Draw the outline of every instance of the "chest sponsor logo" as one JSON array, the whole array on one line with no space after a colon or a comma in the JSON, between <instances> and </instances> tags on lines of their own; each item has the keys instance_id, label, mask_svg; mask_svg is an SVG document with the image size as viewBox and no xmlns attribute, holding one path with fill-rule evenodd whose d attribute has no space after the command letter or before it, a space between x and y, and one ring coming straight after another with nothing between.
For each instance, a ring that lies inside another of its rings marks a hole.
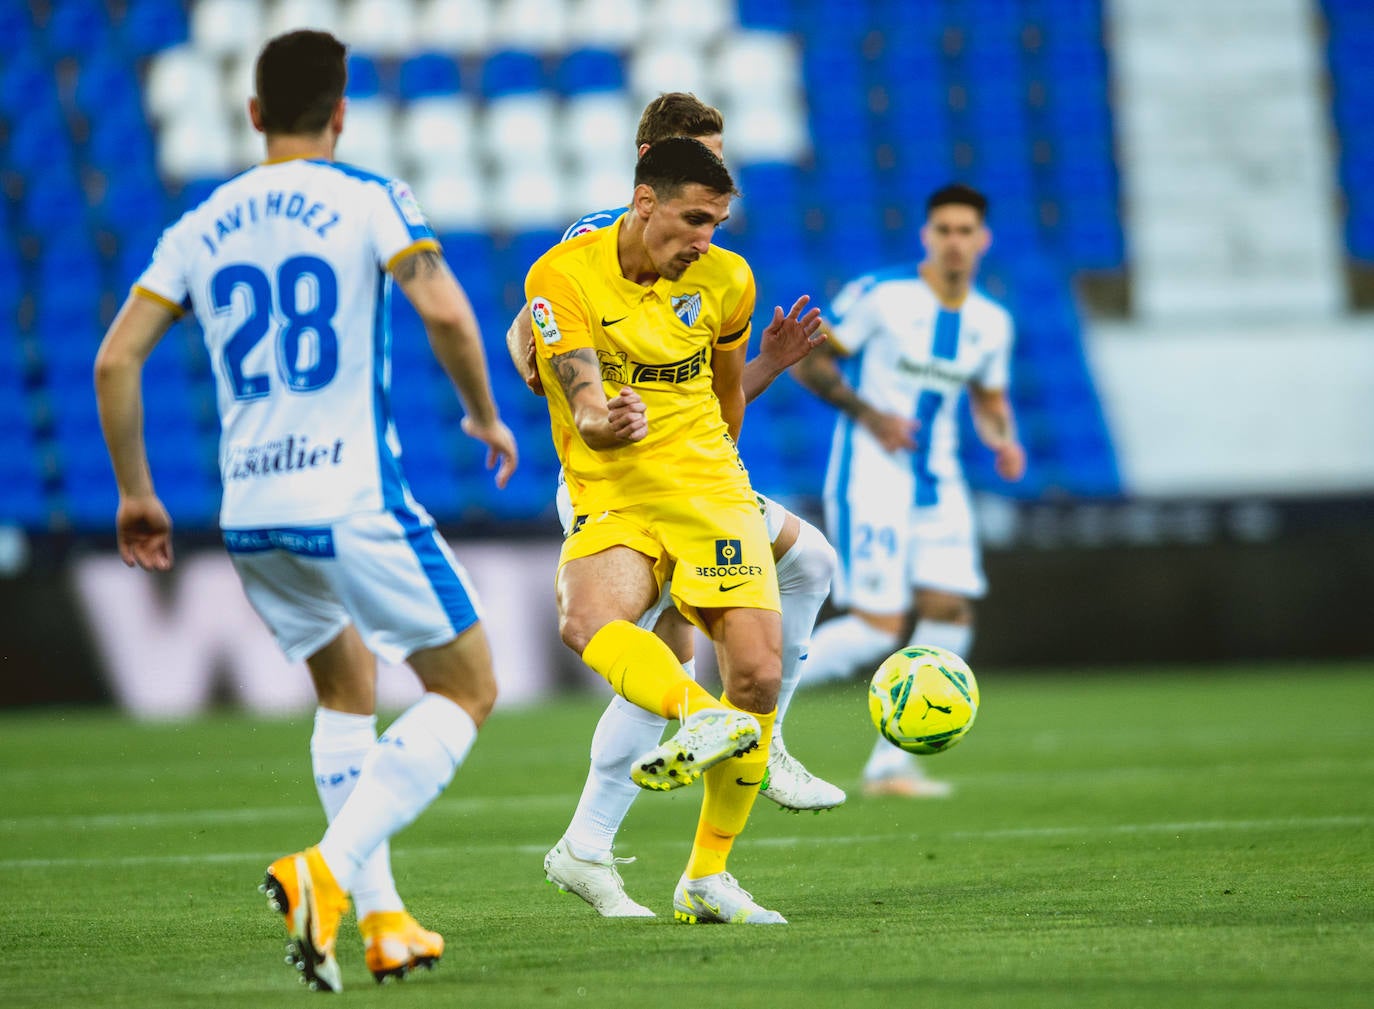
<instances>
[{"instance_id":1,"label":"chest sponsor logo","mask_svg":"<svg viewBox=\"0 0 1374 1009\"><path fill-rule=\"evenodd\" d=\"M968 371L951 366L954 362L920 361L902 355L896 362L896 370L901 374L921 379L933 379L963 385L971 376Z\"/></svg>"},{"instance_id":2,"label":"chest sponsor logo","mask_svg":"<svg viewBox=\"0 0 1374 1009\"><path fill-rule=\"evenodd\" d=\"M230 450L225 462L223 473L226 482L239 482L338 466L342 464L345 444L341 437L331 443L316 443L306 436L294 434L257 445L235 447Z\"/></svg>"},{"instance_id":3,"label":"chest sponsor logo","mask_svg":"<svg viewBox=\"0 0 1374 1009\"><path fill-rule=\"evenodd\" d=\"M703 347L689 356L677 361L660 364L633 362L632 379L636 382L656 382L679 383L687 382L701 374L707 359L707 349Z\"/></svg>"},{"instance_id":4,"label":"chest sponsor logo","mask_svg":"<svg viewBox=\"0 0 1374 1009\"><path fill-rule=\"evenodd\" d=\"M537 296L530 302L531 316L535 326L546 345L553 345L562 338L558 328L551 303L544 297Z\"/></svg>"},{"instance_id":5,"label":"chest sponsor logo","mask_svg":"<svg viewBox=\"0 0 1374 1009\"><path fill-rule=\"evenodd\" d=\"M671 306L674 312L683 323L689 327L695 325L702 309L702 300L700 292L692 292L687 294L671 297Z\"/></svg>"}]
</instances>

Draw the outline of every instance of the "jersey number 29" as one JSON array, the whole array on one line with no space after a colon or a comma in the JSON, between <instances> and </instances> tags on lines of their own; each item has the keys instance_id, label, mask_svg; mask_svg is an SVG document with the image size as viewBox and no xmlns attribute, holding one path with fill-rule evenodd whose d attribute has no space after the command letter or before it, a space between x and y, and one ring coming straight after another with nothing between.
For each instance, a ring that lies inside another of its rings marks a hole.
<instances>
[{"instance_id":1,"label":"jersey number 29","mask_svg":"<svg viewBox=\"0 0 1374 1009\"><path fill-rule=\"evenodd\" d=\"M211 280L211 296L217 314L232 310L235 290L246 290L249 314L223 345L223 363L236 400L260 399L270 394L271 382L268 373L244 374L244 359L273 327L274 315L282 321L275 335L275 359L282 382L292 391L306 393L318 390L334 379L338 366L338 338L332 324L338 304L338 283L330 264L315 256L295 256L281 263L274 281L258 266L245 263L231 264L218 271ZM313 298L301 296L303 289L313 290Z\"/></svg>"}]
</instances>

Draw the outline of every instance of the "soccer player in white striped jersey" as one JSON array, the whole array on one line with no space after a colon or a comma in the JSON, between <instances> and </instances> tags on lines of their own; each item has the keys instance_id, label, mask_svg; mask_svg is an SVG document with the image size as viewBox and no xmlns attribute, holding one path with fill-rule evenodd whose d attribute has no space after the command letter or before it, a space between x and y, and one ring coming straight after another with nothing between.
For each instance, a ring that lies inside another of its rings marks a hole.
<instances>
[{"instance_id":1,"label":"soccer player in white striped jersey","mask_svg":"<svg viewBox=\"0 0 1374 1009\"><path fill-rule=\"evenodd\" d=\"M626 895L613 852L614 837L640 790L628 778L632 759L656 745L666 722L617 696L612 698L593 735L589 773L579 803L564 835L544 859L548 881L583 898L605 917L648 916L654 913ZM783 625L783 675L767 773L759 794L790 810L831 808L845 801L842 789L811 774L785 747L782 730L785 715L802 673L813 623L828 592L835 561L833 551L817 528L760 494L778 573ZM636 131L639 157L658 141L679 135L699 140L719 157L722 152L723 119L720 112L687 93L663 93L646 107ZM784 326L780 308L762 335L759 354L745 365L743 380L745 400L751 402L783 371L820 342L808 339L788 341L784 334L799 334L799 327ZM655 631L672 649L689 673L694 673L693 629L674 607L666 584L657 604L642 616L638 625ZM506 334L509 353L532 390L542 395L534 365L530 316L525 308ZM565 231L562 241L614 224L626 210L622 207L585 214ZM560 518L566 533L573 518L567 490L560 484L557 497ZM789 314L795 319L806 305L800 301Z\"/></svg>"},{"instance_id":2,"label":"soccer player in white striped jersey","mask_svg":"<svg viewBox=\"0 0 1374 1009\"><path fill-rule=\"evenodd\" d=\"M943 647L965 657L973 640L973 603L986 589L969 495L958 460L958 401L967 388L978 437L995 453L995 469L1006 481L1020 480L1026 465L1007 392L1013 331L1009 313L973 286L977 267L992 238L986 224L987 199L973 188L955 183L930 195L921 236L927 255L918 267L861 276L842 289L833 304L829 343L794 367L796 378L841 413L834 435L825 490L827 521L840 561L832 599L849 613L820 625L815 633L805 676L813 683L870 670L900 646L914 606L916 621L909 643ZM916 797L947 795L949 783L927 778L916 759L879 738L862 776L866 794Z\"/></svg>"},{"instance_id":3,"label":"soccer player in white striped jersey","mask_svg":"<svg viewBox=\"0 0 1374 1009\"><path fill-rule=\"evenodd\" d=\"M389 298L394 278L423 320L434 352L454 383L465 410L462 430L485 444L503 487L517 464L517 448L493 401L481 338L472 310L407 186L332 161L345 116L346 48L326 32L296 31L271 39L258 57L250 117L266 138L267 160L221 186L168 229L104 340L95 365L100 416L118 485L117 539L124 562L158 572L172 568L171 522L153 487L142 430L142 364L176 318L189 308L199 320L212 364L221 423L222 534L246 594L289 659L305 661L320 698L311 745L316 784L330 824L317 845L271 863L263 884L271 905L285 916L290 959L311 987L338 991L341 977L333 949L340 917L353 894L370 970L379 981L434 962L443 953L443 937L421 928L406 911L392 879L387 841L440 794L463 761L497 695L479 604L466 576L405 482L390 404ZM375 656L409 663L425 687L424 696L375 738Z\"/></svg>"}]
</instances>

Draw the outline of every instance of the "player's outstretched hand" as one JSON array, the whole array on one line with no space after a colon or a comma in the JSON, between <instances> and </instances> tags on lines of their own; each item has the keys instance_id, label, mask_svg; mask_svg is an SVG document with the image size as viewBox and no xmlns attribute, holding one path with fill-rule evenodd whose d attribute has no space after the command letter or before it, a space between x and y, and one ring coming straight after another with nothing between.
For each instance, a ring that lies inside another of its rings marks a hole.
<instances>
[{"instance_id":1,"label":"player's outstretched hand","mask_svg":"<svg viewBox=\"0 0 1374 1009\"><path fill-rule=\"evenodd\" d=\"M621 388L617 395L608 401L608 424L613 435L625 442L636 442L643 439L647 434L647 416L645 406L642 400L632 388L627 386Z\"/></svg>"},{"instance_id":2,"label":"player's outstretched hand","mask_svg":"<svg viewBox=\"0 0 1374 1009\"><path fill-rule=\"evenodd\" d=\"M1026 465L1026 457L1024 449L1018 442L1010 441L999 447L995 452L994 464L996 471L1001 478L1009 482L1019 481L1025 473Z\"/></svg>"},{"instance_id":3,"label":"player's outstretched hand","mask_svg":"<svg viewBox=\"0 0 1374 1009\"><path fill-rule=\"evenodd\" d=\"M819 308L812 308L802 314L810 300L809 295L803 295L796 300L785 316L780 306L775 306L772 319L761 335L759 356L767 359L779 373L806 357L811 351L827 339L827 333L821 329L821 313Z\"/></svg>"},{"instance_id":4,"label":"player's outstretched hand","mask_svg":"<svg viewBox=\"0 0 1374 1009\"><path fill-rule=\"evenodd\" d=\"M504 423L497 419L488 424L482 425L465 416L460 421L461 429L469 436L484 443L488 448L486 463L487 470L497 466L495 481L498 488L504 489L518 466L518 448L514 435Z\"/></svg>"},{"instance_id":5,"label":"player's outstretched hand","mask_svg":"<svg viewBox=\"0 0 1374 1009\"><path fill-rule=\"evenodd\" d=\"M917 434L920 424L914 419L873 409L867 409L857 417L885 450L892 453L901 450L913 451L917 446Z\"/></svg>"},{"instance_id":6,"label":"player's outstretched hand","mask_svg":"<svg viewBox=\"0 0 1374 1009\"><path fill-rule=\"evenodd\" d=\"M172 522L164 506L154 494L121 498L116 517L117 542L120 555L125 564L131 567L136 565L148 571L168 571L173 565L173 553L171 540Z\"/></svg>"}]
</instances>

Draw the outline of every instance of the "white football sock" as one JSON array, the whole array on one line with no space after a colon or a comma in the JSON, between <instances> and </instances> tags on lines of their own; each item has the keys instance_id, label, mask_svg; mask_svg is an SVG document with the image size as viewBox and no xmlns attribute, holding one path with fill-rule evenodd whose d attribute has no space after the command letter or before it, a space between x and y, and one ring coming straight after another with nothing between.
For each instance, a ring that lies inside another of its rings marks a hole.
<instances>
[{"instance_id":1,"label":"white football sock","mask_svg":"<svg viewBox=\"0 0 1374 1009\"><path fill-rule=\"evenodd\" d=\"M819 611L829 593L831 580L836 564L836 553L817 528L802 520L797 540L776 564L781 603L782 631L782 676L772 740L781 742L785 715L803 675L803 664L807 661L812 631Z\"/></svg>"},{"instance_id":2,"label":"white football sock","mask_svg":"<svg viewBox=\"0 0 1374 1009\"><path fill-rule=\"evenodd\" d=\"M365 860L379 845L414 820L443 791L470 750L478 732L474 721L462 707L440 694L428 692L389 727L365 759L354 790L330 824L318 846L322 856L344 891L353 891Z\"/></svg>"},{"instance_id":3,"label":"white football sock","mask_svg":"<svg viewBox=\"0 0 1374 1009\"><path fill-rule=\"evenodd\" d=\"M973 627L969 624L960 624L921 619L917 622L909 642L910 646L925 645L942 648L966 659L973 640Z\"/></svg>"},{"instance_id":4,"label":"white football sock","mask_svg":"<svg viewBox=\"0 0 1374 1009\"><path fill-rule=\"evenodd\" d=\"M328 821L332 821L352 792L360 774L363 761L376 743L376 716L352 714L319 707L316 712L311 740L311 756L316 788ZM389 861L389 842L382 841L366 859L356 878L353 894L358 919L376 911L403 911L405 906L397 891Z\"/></svg>"},{"instance_id":5,"label":"white football sock","mask_svg":"<svg viewBox=\"0 0 1374 1009\"><path fill-rule=\"evenodd\" d=\"M874 627L853 614L826 621L816 629L812 637L808 658L805 664L805 676L807 685L815 685L849 677L858 668L871 671L898 647L898 638Z\"/></svg>"},{"instance_id":6,"label":"white football sock","mask_svg":"<svg viewBox=\"0 0 1374 1009\"><path fill-rule=\"evenodd\" d=\"M889 743L880 736L876 741L871 755L863 771L863 777L869 780L886 777L904 775L925 778L924 762ZM972 643L973 629L971 625L925 620L919 620L908 643L913 646L925 645L943 648L964 658Z\"/></svg>"},{"instance_id":7,"label":"white football sock","mask_svg":"<svg viewBox=\"0 0 1374 1009\"><path fill-rule=\"evenodd\" d=\"M563 836L572 854L586 860L601 861L611 857L616 835L631 807L642 791L630 778L629 773L635 759L659 743L667 721L616 695L611 701L598 722L591 742L589 771L577 807ZM695 678L695 660L683 664L688 675Z\"/></svg>"}]
</instances>

